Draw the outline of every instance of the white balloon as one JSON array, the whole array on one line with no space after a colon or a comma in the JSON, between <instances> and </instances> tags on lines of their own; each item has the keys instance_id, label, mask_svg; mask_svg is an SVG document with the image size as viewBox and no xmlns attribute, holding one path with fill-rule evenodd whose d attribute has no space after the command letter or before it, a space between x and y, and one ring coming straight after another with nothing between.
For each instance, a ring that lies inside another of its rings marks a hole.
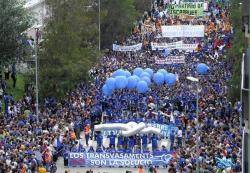
<instances>
[{"instance_id":1,"label":"white balloon","mask_svg":"<svg viewBox=\"0 0 250 173\"><path fill-rule=\"evenodd\" d=\"M123 130L121 133L122 135L127 137L132 136L139 133L142 129L144 129L146 125L144 125L146 124L142 122L140 123L136 126L130 129L125 131Z\"/></svg>"},{"instance_id":2,"label":"white balloon","mask_svg":"<svg viewBox=\"0 0 250 173\"><path fill-rule=\"evenodd\" d=\"M140 131L140 134L153 134L160 135L161 134L161 130L158 128L152 127L148 127L143 129Z\"/></svg>"}]
</instances>

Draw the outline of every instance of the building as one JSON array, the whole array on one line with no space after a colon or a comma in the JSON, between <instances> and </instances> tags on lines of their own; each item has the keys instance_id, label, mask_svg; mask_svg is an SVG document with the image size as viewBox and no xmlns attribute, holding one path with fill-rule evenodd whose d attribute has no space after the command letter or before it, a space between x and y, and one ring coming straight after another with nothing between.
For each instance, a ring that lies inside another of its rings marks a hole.
<instances>
[{"instance_id":1,"label":"building","mask_svg":"<svg viewBox=\"0 0 250 173\"><path fill-rule=\"evenodd\" d=\"M45 2L45 0L26 0L25 8L29 10L32 14L34 18L34 23L31 28L27 30L27 34L32 37L35 38L37 29L42 30L45 22L45 20L48 16L48 11Z\"/></svg>"}]
</instances>

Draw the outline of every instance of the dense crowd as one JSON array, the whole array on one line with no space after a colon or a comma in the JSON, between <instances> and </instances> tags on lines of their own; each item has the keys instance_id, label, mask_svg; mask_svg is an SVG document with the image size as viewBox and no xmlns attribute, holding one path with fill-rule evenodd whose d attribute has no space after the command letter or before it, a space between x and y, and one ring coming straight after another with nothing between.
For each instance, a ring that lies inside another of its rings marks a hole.
<instances>
[{"instance_id":1,"label":"dense crowd","mask_svg":"<svg viewBox=\"0 0 250 173\"><path fill-rule=\"evenodd\" d=\"M227 5L217 3L213 0L209 1L208 10L203 17L171 16L164 10L170 1L156 0L151 11L146 12L134 28L131 36L119 44L130 45L143 42L143 49L140 51L127 53L110 51L102 57L99 63L91 69L90 74L94 82L90 85L81 82L74 91L67 93L67 98L61 102L57 102L54 98L47 98L44 103L39 115L35 115L35 104L32 93L27 93L21 100L15 101L9 93L4 92L3 98L5 109L0 121L0 172L37 172L55 171L55 163L59 156L63 156L66 164L69 151L94 152L164 152L172 152L173 158L168 165L169 172L193 172L197 167L206 172L215 172L219 169L215 158L232 159L231 171L241 172L241 131L239 122L240 104L230 102L227 97L228 89L227 85L231 75L233 63L223 55L232 45L233 29L231 25ZM136 91L124 89L115 91L110 97L104 96L101 89L105 81L115 70L122 68L131 71L137 67L150 68L156 71L161 68L178 75L178 82L173 86L164 85L160 87L152 85L151 90L144 94L140 94ZM131 121L173 125L176 130L170 131L169 136L153 135L137 135L130 137L125 137L111 132L107 137L100 132L94 132L94 125L102 123L126 123ZM161 51L151 51L150 42L165 43L177 42L182 40L186 43L198 43L196 51L188 52L177 50L171 50L168 55L185 55L185 64L160 65L155 63L155 58L164 58ZM161 38L161 25L177 25L179 24L190 24L205 25L205 38ZM209 65L210 70L208 75L199 75L194 68L200 61ZM198 85L186 79L187 75L199 78ZM160 140L169 140L170 146L159 146ZM199 94L198 107L198 118L196 112L196 99L197 89ZM104 145L104 138L109 138L109 146ZM92 144L96 141L96 146Z\"/></svg>"}]
</instances>

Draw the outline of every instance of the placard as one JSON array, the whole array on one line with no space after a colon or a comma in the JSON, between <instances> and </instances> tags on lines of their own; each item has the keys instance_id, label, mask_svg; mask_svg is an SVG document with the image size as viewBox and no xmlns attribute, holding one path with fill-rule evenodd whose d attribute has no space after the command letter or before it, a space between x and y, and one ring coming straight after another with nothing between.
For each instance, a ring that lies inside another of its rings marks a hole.
<instances>
[{"instance_id":1,"label":"placard","mask_svg":"<svg viewBox=\"0 0 250 173\"><path fill-rule=\"evenodd\" d=\"M204 3L202 2L183 2L185 3L175 4L169 4L167 7L168 13L171 15L177 16L183 14L194 16L198 16L200 17L204 15Z\"/></svg>"},{"instance_id":2,"label":"placard","mask_svg":"<svg viewBox=\"0 0 250 173\"><path fill-rule=\"evenodd\" d=\"M175 37L204 37L204 29L205 31L204 25L172 25L168 26L164 25L163 27L162 25L162 37L174 38Z\"/></svg>"},{"instance_id":3,"label":"placard","mask_svg":"<svg viewBox=\"0 0 250 173\"><path fill-rule=\"evenodd\" d=\"M113 51L127 52L128 51L138 51L142 49L142 43L139 43L139 44L128 46L124 46L113 44Z\"/></svg>"},{"instance_id":4,"label":"placard","mask_svg":"<svg viewBox=\"0 0 250 173\"><path fill-rule=\"evenodd\" d=\"M160 65L173 64L181 64L185 63L185 56L168 56L168 57L164 59L156 58L155 59L155 63Z\"/></svg>"}]
</instances>

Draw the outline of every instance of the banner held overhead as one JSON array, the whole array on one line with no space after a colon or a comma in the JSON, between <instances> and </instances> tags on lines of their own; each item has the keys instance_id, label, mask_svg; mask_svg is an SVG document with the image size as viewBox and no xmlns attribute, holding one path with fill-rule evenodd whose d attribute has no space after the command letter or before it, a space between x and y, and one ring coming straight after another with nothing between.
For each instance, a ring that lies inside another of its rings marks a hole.
<instances>
[{"instance_id":1,"label":"banner held overhead","mask_svg":"<svg viewBox=\"0 0 250 173\"><path fill-rule=\"evenodd\" d=\"M142 49L142 43L139 43L139 44L128 46L124 46L113 44L113 51L119 51L123 52L134 51L138 51Z\"/></svg>"},{"instance_id":2,"label":"banner held overhead","mask_svg":"<svg viewBox=\"0 0 250 173\"><path fill-rule=\"evenodd\" d=\"M162 37L174 38L175 37L204 37L204 32L205 28L204 25L174 25L168 26L164 25L163 27L162 25Z\"/></svg>"},{"instance_id":3,"label":"banner held overhead","mask_svg":"<svg viewBox=\"0 0 250 173\"><path fill-rule=\"evenodd\" d=\"M181 64L185 63L185 56L169 56L165 59L155 58L155 63L160 65L175 64Z\"/></svg>"},{"instance_id":4,"label":"banner held overhead","mask_svg":"<svg viewBox=\"0 0 250 173\"><path fill-rule=\"evenodd\" d=\"M200 17L204 15L204 3L202 2L184 2L186 3L182 3L178 5L179 4L169 4L167 7L168 13L171 15L175 15L173 16L183 14L194 16Z\"/></svg>"}]
</instances>

